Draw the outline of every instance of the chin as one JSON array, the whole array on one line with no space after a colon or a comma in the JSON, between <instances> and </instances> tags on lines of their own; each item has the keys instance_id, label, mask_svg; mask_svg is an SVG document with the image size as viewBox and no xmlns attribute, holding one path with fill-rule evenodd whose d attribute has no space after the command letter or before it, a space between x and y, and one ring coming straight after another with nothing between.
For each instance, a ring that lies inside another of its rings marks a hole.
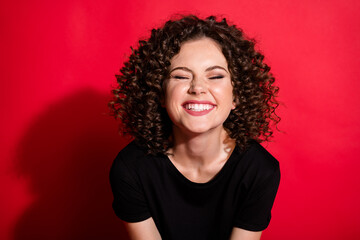
<instances>
[{"instance_id":1,"label":"chin","mask_svg":"<svg viewBox=\"0 0 360 240\"><path fill-rule=\"evenodd\" d=\"M188 127L184 129L187 133L188 132L195 134L209 133L217 129L223 128L222 125L218 125L220 126L198 126Z\"/></svg>"}]
</instances>

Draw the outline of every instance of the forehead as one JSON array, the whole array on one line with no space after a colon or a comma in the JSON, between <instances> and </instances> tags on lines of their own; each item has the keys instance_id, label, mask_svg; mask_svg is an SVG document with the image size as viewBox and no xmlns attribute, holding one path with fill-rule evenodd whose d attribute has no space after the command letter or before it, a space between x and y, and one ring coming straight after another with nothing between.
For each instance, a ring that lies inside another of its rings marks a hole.
<instances>
[{"instance_id":1,"label":"forehead","mask_svg":"<svg viewBox=\"0 0 360 240\"><path fill-rule=\"evenodd\" d=\"M181 46L179 53L171 59L171 68L176 67L180 65L188 67L208 67L212 65L218 65L227 68L227 62L218 43L213 40L209 38L201 38L184 42Z\"/></svg>"}]
</instances>

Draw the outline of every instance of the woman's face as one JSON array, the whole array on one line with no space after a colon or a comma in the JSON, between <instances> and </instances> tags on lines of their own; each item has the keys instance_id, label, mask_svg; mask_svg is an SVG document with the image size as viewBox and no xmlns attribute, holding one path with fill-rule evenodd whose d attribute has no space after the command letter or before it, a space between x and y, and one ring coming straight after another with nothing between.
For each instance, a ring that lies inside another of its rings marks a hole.
<instances>
[{"instance_id":1,"label":"woman's face","mask_svg":"<svg viewBox=\"0 0 360 240\"><path fill-rule=\"evenodd\" d=\"M223 129L223 123L227 118L231 110L235 108L235 104L233 98L233 89L226 59L222 53L219 45L210 38L200 38L202 39L192 40L183 43L179 53L172 58L170 69L170 76L165 85L165 93L164 104L168 114L174 125L180 132L188 134L195 133L195 134L204 133L218 129Z\"/></svg>"}]
</instances>

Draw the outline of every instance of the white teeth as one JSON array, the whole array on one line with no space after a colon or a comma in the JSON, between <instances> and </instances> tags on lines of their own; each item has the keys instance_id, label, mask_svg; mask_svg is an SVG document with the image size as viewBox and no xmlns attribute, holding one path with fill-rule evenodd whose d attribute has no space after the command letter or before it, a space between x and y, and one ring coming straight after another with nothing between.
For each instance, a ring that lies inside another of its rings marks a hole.
<instances>
[{"instance_id":1,"label":"white teeth","mask_svg":"<svg viewBox=\"0 0 360 240\"><path fill-rule=\"evenodd\" d=\"M201 111L208 110L214 108L214 106L209 104L187 104L186 103L185 108L192 111Z\"/></svg>"}]
</instances>

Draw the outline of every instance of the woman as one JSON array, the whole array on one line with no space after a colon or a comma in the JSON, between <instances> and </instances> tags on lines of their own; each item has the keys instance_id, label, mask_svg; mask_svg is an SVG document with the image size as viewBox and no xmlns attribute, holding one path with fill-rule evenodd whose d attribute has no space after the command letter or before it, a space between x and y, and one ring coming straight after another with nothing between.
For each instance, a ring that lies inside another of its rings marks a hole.
<instances>
[{"instance_id":1,"label":"woman","mask_svg":"<svg viewBox=\"0 0 360 240\"><path fill-rule=\"evenodd\" d=\"M277 105L275 98L278 88L273 85L275 79L269 72L270 68L263 62L263 55L254 50L254 43L244 37L242 31L227 23L225 19L217 22L215 16L203 20L193 16L187 16L180 19L168 21L161 29L153 29L150 38L144 41L139 41L139 47L135 49L117 77L118 87L113 91L115 98L110 104L115 116L121 119L125 132L133 136L134 140L118 154L110 171L110 180L114 196L113 208L118 217L124 221L132 239L240 239L245 240L260 239L261 233L269 224L273 202L276 194L280 178L279 163L258 143L272 136L271 123L278 123L279 119L274 112Z\"/></svg>"}]
</instances>

